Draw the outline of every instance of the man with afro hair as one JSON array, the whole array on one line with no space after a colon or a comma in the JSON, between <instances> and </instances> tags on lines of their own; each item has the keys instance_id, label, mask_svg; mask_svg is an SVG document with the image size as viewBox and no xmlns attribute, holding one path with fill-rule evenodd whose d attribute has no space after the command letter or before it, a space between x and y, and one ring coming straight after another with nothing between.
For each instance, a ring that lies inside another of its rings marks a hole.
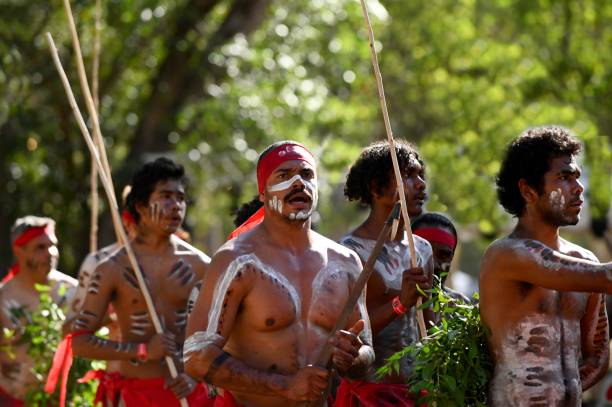
<instances>
[{"instance_id":1,"label":"man with afro hair","mask_svg":"<svg viewBox=\"0 0 612 407\"><path fill-rule=\"evenodd\" d=\"M395 235L390 236L376 262L374 272L367 285L367 306L371 321L375 361L369 373L367 383L361 383L358 387L342 382L338 391L338 398L346 397L359 400L364 405L378 405L384 399L394 398L390 405L403 406L413 405L413 401L407 399L407 389L404 384L411 371L411 361L406 358L401 360L398 374L377 379L375 371L386 363L386 359L406 346L416 341L419 337L415 306L418 298L417 284L423 289L430 288L433 271L432 247L426 240L415 235L414 240L418 266L412 269L408 240L401 223ZM348 199L369 207L370 211L366 220L354 230L341 239L341 243L357 252L361 260L365 265L384 223L398 199L397 187L392 166L389 144L385 142L377 142L364 149L349 171L344 190L345 195ZM396 140L395 146L403 181L409 217L415 217L421 214L426 197L425 166L416 149L409 143L403 140ZM376 400L373 404L367 404L369 399Z\"/></svg>"},{"instance_id":2,"label":"man with afro hair","mask_svg":"<svg viewBox=\"0 0 612 407\"><path fill-rule=\"evenodd\" d=\"M584 188L580 180L581 171L577 158L582 144L565 129L553 125L528 130L510 144L507 150L496 182L499 201L506 211L519 219L511 234L491 244L482 259L480 277L480 304L482 320L490 328L489 346L494 363L494 373L490 385L490 406L580 406L582 392L595 384L607 371L609 358L608 323L603 293L612 293L612 263L601 264L591 252L560 237L558 227L577 224L582 206Z\"/></svg>"}]
</instances>

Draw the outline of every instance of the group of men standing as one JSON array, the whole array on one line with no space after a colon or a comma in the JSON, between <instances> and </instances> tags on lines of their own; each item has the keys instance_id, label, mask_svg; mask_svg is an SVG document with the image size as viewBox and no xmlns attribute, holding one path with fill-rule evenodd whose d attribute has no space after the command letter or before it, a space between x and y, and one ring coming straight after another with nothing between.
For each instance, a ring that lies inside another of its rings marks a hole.
<instances>
[{"instance_id":1,"label":"group of men standing","mask_svg":"<svg viewBox=\"0 0 612 407\"><path fill-rule=\"evenodd\" d=\"M18 221L11 236L18 269L0 288L1 327L19 327L13 311L17 306L32 311L38 305L34 283L63 284L78 292L71 301L66 327L76 356L118 362L115 368L91 375L99 380L97 400L105 406L178 406L181 398L193 406L414 406L405 384L411 372L411 360L403 360L398 374L379 378L374 373L388 357L418 339L415 306L422 290L432 287L434 275L447 273L458 239L453 225L441 215L420 218L413 231L417 266L412 268L408 240L400 224L388 237L374 265L374 271L342 330L332 331L398 197L388 143L377 142L364 149L347 174L345 196L370 208L367 220L336 243L311 229L311 218L318 200L316 159L303 144L287 140L270 145L260 156L257 165L258 194L262 205L210 258L176 236L186 212L184 168L165 157L144 165L134 176L125 204L126 222L132 230L131 244L162 323L163 334L157 334L125 249L119 245L94 255L96 266L76 281L56 271L57 249L52 220L27 217ZM490 349L496 367L490 389L492 406L578 406L582 391L595 383L606 372L608 356L608 324L603 293L612 293L612 264L602 264L589 252L558 237L558 227L577 223L583 193L576 156L581 146L566 130L553 126L526 131L509 146L496 184L501 205L519 219L513 234L492 244L483 257L481 276L481 319L491 329ZM410 217L421 216L426 198L425 164L413 145L399 140L395 145ZM0 354L2 397L17 405L29 387L27 344L20 344L22 351L13 359ZM96 336L95 331L115 318L117 332L107 339ZM324 346L332 347L329 364L316 365ZM179 370L178 376L170 379L165 358L171 357ZM434 314L425 310L426 323L436 323ZM64 291L63 303L72 291Z\"/></svg>"}]
</instances>

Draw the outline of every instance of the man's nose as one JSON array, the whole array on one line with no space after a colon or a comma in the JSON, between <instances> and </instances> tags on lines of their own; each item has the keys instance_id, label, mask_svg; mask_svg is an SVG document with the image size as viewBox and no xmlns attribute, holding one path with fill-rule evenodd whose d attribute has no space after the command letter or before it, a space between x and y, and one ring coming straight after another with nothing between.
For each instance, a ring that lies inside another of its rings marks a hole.
<instances>
[{"instance_id":1,"label":"man's nose","mask_svg":"<svg viewBox=\"0 0 612 407\"><path fill-rule=\"evenodd\" d=\"M302 178L301 177L297 177L293 182L291 186L294 189L300 189L304 187L304 182Z\"/></svg>"},{"instance_id":2,"label":"man's nose","mask_svg":"<svg viewBox=\"0 0 612 407\"><path fill-rule=\"evenodd\" d=\"M578 180L576 180L575 194L577 195L581 195L584 191L584 185Z\"/></svg>"},{"instance_id":3,"label":"man's nose","mask_svg":"<svg viewBox=\"0 0 612 407\"><path fill-rule=\"evenodd\" d=\"M427 185L426 181L420 176L418 176L416 182L415 181L415 186L417 190L425 190Z\"/></svg>"}]
</instances>

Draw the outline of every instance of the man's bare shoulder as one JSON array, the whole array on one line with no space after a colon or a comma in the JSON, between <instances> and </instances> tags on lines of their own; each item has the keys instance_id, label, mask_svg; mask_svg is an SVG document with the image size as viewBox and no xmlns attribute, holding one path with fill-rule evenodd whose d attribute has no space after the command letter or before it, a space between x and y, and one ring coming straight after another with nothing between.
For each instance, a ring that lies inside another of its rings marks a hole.
<instances>
[{"instance_id":1,"label":"man's bare shoulder","mask_svg":"<svg viewBox=\"0 0 612 407\"><path fill-rule=\"evenodd\" d=\"M199 261L203 264L208 265L212 259L202 251L178 237L173 234L172 240L176 247L178 254L185 256L191 256Z\"/></svg>"},{"instance_id":2,"label":"man's bare shoulder","mask_svg":"<svg viewBox=\"0 0 612 407\"><path fill-rule=\"evenodd\" d=\"M596 255L593 252L567 240L560 238L561 244L561 250L563 253L573 257L576 257L596 262L600 262Z\"/></svg>"},{"instance_id":3,"label":"man's bare shoulder","mask_svg":"<svg viewBox=\"0 0 612 407\"><path fill-rule=\"evenodd\" d=\"M343 261L353 266L360 267L361 262L357 253L352 249L346 246L336 242L314 231L311 232L315 243L315 247L320 250L325 250L329 254L333 255L334 258L339 261Z\"/></svg>"},{"instance_id":4,"label":"man's bare shoulder","mask_svg":"<svg viewBox=\"0 0 612 407\"><path fill-rule=\"evenodd\" d=\"M49 283L52 285L61 284L59 285L64 285L68 287L75 287L78 285L78 281L72 277L58 270L54 270L49 271L48 277Z\"/></svg>"}]
</instances>

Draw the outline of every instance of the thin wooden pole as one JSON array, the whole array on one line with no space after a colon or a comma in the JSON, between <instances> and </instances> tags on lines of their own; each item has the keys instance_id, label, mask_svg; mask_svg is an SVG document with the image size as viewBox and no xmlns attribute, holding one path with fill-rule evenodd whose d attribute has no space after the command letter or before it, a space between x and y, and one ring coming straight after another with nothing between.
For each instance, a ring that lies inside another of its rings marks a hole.
<instances>
[{"instance_id":1,"label":"thin wooden pole","mask_svg":"<svg viewBox=\"0 0 612 407\"><path fill-rule=\"evenodd\" d=\"M401 172L399 167L392 130L389 118L381 72L379 66L377 54L375 47L374 33L371 24L367 7L365 0L360 0L366 27L368 32L372 63L376 80L380 105L382 112L393 165L394 172L400 200L401 204L401 211L404 222L404 226L407 233L411 263L411 267L417 267L416 253L407 206ZM421 338L425 337L427 333L422 310L417 309L417 319ZM417 301L417 308L423 303L420 296Z\"/></svg>"},{"instance_id":2,"label":"thin wooden pole","mask_svg":"<svg viewBox=\"0 0 612 407\"><path fill-rule=\"evenodd\" d=\"M144 277L120 220L119 210L113 188L112 181L107 177L101 161L99 152L91 136L83 118L60 60L59 55L51 34L47 32L46 37L54 63L61 79L70 104L82 134L88 147L99 172L100 178L108 200L110 205L110 210L116 230L124 244L128 258L137 279L155 330L159 334L163 334L162 326L153 302L145 282ZM166 361L172 378L176 378L178 374L174 361L170 356L166 356ZM181 406L188 407L188 402L184 399L180 399Z\"/></svg>"},{"instance_id":3,"label":"thin wooden pole","mask_svg":"<svg viewBox=\"0 0 612 407\"><path fill-rule=\"evenodd\" d=\"M96 0L95 11L94 38L92 69L92 95L96 112L99 113L99 95L98 82L99 72L100 48L101 18L101 0ZM98 175L96 166L94 160L91 161L90 176L91 202L90 237L90 252L95 252L98 248L98 238L97 240L98 230L99 202L98 185ZM100 144L97 149L101 149Z\"/></svg>"}]
</instances>

